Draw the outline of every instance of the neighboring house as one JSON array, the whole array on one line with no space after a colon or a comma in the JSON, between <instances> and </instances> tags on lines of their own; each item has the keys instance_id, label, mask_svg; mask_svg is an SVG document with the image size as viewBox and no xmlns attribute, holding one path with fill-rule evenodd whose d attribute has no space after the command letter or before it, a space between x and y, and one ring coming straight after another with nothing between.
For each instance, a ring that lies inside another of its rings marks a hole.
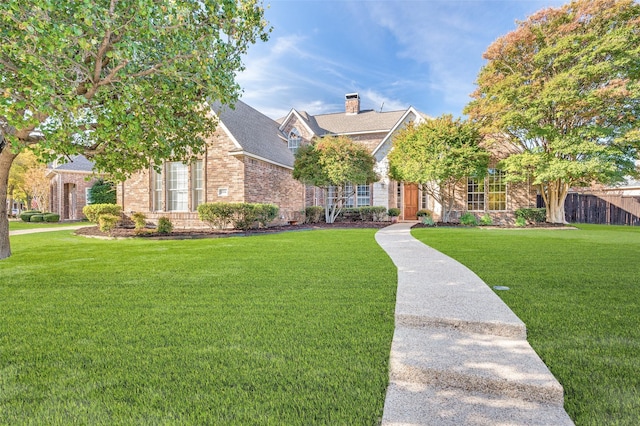
<instances>
[{"instance_id":1,"label":"neighboring house","mask_svg":"<svg viewBox=\"0 0 640 426\"><path fill-rule=\"evenodd\" d=\"M438 219L441 213L441 206L425 193L414 183L395 182L388 178L388 154L392 148L393 139L399 130L411 123L419 123L429 118L412 107L405 110L385 112L360 109L360 99L357 93L345 95L345 111L333 114L311 115L303 111L291 110L287 116L280 120L280 130L287 136L288 146L293 152L301 145L308 143L315 137L325 137L335 135L345 135L365 145L376 160L375 169L381 179L372 185L356 185L355 195L348 203L347 207L372 206L397 207L401 209L401 220L415 220L417 211L421 209L431 210ZM513 211L522 207L535 207L537 193L527 184L507 184L504 179L504 173L494 167L503 154L500 150L493 148L492 168L488 176L483 179L470 178L457 190L456 201L452 215L454 220L468 210L479 216L489 213L496 222L507 223L514 221ZM306 188L306 205L323 205L325 195L318 188Z\"/></svg>"},{"instance_id":2,"label":"neighboring house","mask_svg":"<svg viewBox=\"0 0 640 426\"><path fill-rule=\"evenodd\" d=\"M291 220L301 220L304 208L304 186L292 178L294 156L287 146L287 140L278 128L278 123L239 100L234 108L218 105L212 106L212 112L218 119L218 126L213 136L208 142L203 156L190 164L168 161L163 164L159 173L152 168L137 173L117 187L117 199L125 214L143 212L151 222L156 222L159 217L168 217L177 228L196 228L207 226L198 219L197 205L207 202L229 202L270 203L279 206L280 214L276 222L281 223Z\"/></svg>"},{"instance_id":3,"label":"neighboring house","mask_svg":"<svg viewBox=\"0 0 640 426\"><path fill-rule=\"evenodd\" d=\"M68 158L68 161L64 162L59 161L49 164L47 168L47 176L50 180L50 195L49 199L50 211L60 215L60 220L83 220L85 217L82 211L84 206L88 204L88 193L90 189L96 181L93 171L93 163L82 155L76 155Z\"/></svg>"}]
</instances>

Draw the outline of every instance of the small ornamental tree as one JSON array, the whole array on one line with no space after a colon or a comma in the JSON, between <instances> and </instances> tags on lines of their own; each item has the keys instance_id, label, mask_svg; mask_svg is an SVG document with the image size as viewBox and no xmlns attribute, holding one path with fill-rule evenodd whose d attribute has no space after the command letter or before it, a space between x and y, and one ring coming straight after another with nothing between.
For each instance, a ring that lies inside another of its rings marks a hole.
<instances>
[{"instance_id":1,"label":"small ornamental tree","mask_svg":"<svg viewBox=\"0 0 640 426\"><path fill-rule=\"evenodd\" d=\"M464 111L500 144L509 146L512 154L501 163L509 181L529 181L538 187L545 201L547 222L565 223L564 203L569 188L597 183L614 184L623 180L626 175L638 175L634 162L640 150L640 26L640 3L632 0L578 0L559 8L551 8L539 11L518 25L516 29L490 45L484 55L487 63L478 76L474 99Z\"/></svg>"},{"instance_id":2,"label":"small ornamental tree","mask_svg":"<svg viewBox=\"0 0 640 426\"><path fill-rule=\"evenodd\" d=\"M375 160L363 145L357 143L345 136L316 138L311 144L298 148L294 165L293 177L303 183L315 186L324 190L325 218L326 223L333 223L342 210L347 199L355 195L355 185L375 182L378 178L374 170ZM345 190L348 184L354 185L352 191Z\"/></svg>"},{"instance_id":3,"label":"small ornamental tree","mask_svg":"<svg viewBox=\"0 0 640 426\"><path fill-rule=\"evenodd\" d=\"M234 77L243 68L242 57L252 43L269 38L260 0L183 0L177 1L131 0L87 1L65 0L3 0L0 4L0 146L0 259L10 256L6 202L8 173L15 156L28 147L46 160L82 153L92 160L97 172L105 172L116 180L124 179L132 173L168 159L186 160L201 153L216 126L207 106L208 102L219 101L224 104L233 104L241 91Z\"/></svg>"},{"instance_id":4,"label":"small ornamental tree","mask_svg":"<svg viewBox=\"0 0 640 426\"><path fill-rule=\"evenodd\" d=\"M389 155L389 176L395 180L419 184L422 190L427 193L442 206L442 222L450 221L450 213L454 205L456 188L471 176L483 177L486 173L490 154L479 145L481 137L475 126L459 119L453 120L452 115L444 115L415 125L409 125L397 134L393 142L393 148Z\"/></svg>"},{"instance_id":5,"label":"small ornamental tree","mask_svg":"<svg viewBox=\"0 0 640 426\"><path fill-rule=\"evenodd\" d=\"M99 178L92 186L89 190L89 198L88 203L95 204L115 204L117 200L116 193L116 189L114 184Z\"/></svg>"}]
</instances>

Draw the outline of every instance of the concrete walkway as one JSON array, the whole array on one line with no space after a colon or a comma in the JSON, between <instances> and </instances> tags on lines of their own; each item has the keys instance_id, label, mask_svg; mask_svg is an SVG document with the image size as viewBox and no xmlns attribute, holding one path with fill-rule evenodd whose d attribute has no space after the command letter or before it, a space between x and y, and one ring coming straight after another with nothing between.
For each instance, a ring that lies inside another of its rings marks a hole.
<instances>
[{"instance_id":1,"label":"concrete walkway","mask_svg":"<svg viewBox=\"0 0 640 426\"><path fill-rule=\"evenodd\" d=\"M411 223L397 223L381 230L376 234L376 241L388 254L398 268L398 282L395 318L396 324L390 355L390 383L387 391L382 422L385 426L410 425L574 425L563 408L563 389L527 342L525 325L480 278L463 265L413 238L410 233Z\"/></svg>"}]
</instances>

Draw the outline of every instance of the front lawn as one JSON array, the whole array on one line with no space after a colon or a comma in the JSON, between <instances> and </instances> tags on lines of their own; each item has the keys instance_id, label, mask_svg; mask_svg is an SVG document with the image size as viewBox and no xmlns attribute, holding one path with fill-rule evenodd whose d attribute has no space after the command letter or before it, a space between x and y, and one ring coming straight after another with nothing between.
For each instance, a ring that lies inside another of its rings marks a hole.
<instances>
[{"instance_id":1,"label":"front lawn","mask_svg":"<svg viewBox=\"0 0 640 426\"><path fill-rule=\"evenodd\" d=\"M527 325L529 341L565 389L565 408L577 425L638 425L640 410L640 228L588 225L579 225L580 230L499 230L435 228L414 230L413 235L428 245L449 255L463 263L479 275L490 286L508 286L510 290L496 292Z\"/></svg>"},{"instance_id":2,"label":"front lawn","mask_svg":"<svg viewBox=\"0 0 640 426\"><path fill-rule=\"evenodd\" d=\"M394 325L396 270L372 237L377 230L361 229L285 233L276 235L180 241L98 240L74 236L68 231L12 237L13 255L0 264L0 424L282 424L373 425L381 419L388 374L388 360Z\"/></svg>"}]
</instances>

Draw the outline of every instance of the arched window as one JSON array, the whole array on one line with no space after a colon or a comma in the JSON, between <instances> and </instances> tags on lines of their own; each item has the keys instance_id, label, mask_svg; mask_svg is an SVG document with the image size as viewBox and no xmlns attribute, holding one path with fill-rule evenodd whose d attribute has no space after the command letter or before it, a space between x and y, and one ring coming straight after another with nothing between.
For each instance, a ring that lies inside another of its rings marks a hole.
<instances>
[{"instance_id":1,"label":"arched window","mask_svg":"<svg viewBox=\"0 0 640 426\"><path fill-rule=\"evenodd\" d=\"M295 154L300 146L301 141L302 139L298 130L294 127L290 132L288 136L288 147L291 151L294 155Z\"/></svg>"}]
</instances>

